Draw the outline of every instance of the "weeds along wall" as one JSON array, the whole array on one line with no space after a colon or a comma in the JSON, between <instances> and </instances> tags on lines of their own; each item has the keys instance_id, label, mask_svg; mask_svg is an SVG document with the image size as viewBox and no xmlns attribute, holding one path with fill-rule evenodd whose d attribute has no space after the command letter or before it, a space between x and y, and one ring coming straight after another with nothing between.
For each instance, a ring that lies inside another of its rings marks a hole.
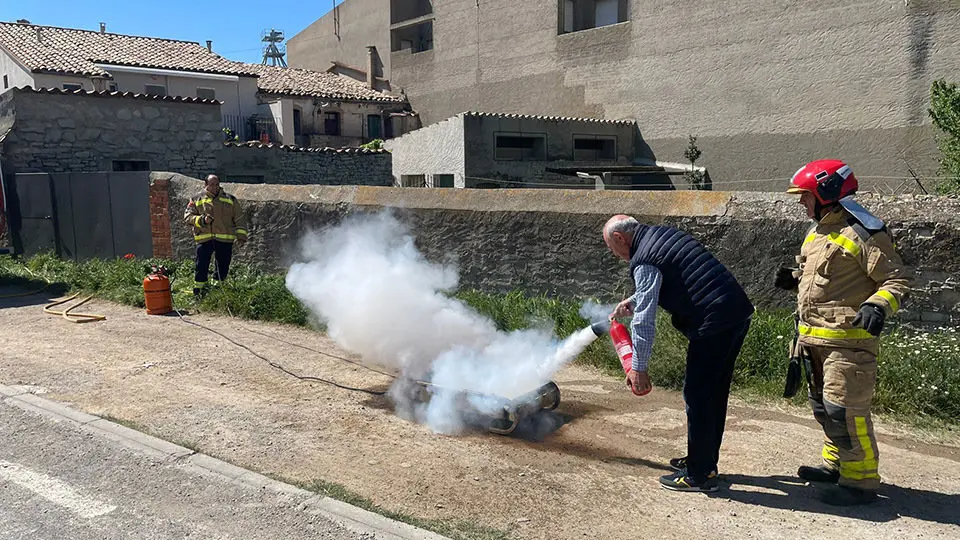
<instances>
[{"instance_id":1,"label":"weeds along wall","mask_svg":"<svg viewBox=\"0 0 960 540\"><path fill-rule=\"evenodd\" d=\"M497 190L443 189L348 186L299 186L224 184L225 188L238 197L247 216L251 242L235 253L238 260L281 271L298 258L297 242L310 231L337 223L350 213L392 210L411 230L421 251L431 260L457 264L461 287L497 292L520 290L533 294L617 301L633 293L626 263L615 259L604 245L600 230L612 214L626 213L648 223L668 223L693 233L729 267L758 307L793 307L796 296L773 287L775 272L780 265L792 264L810 223L792 195L768 193L689 191L665 192L501 189ZM915 287L900 314L900 320L939 325L960 324L960 199L929 196L903 196L894 198L863 194L858 200L887 222L899 251L915 280ZM158 254L168 247L177 258L192 258L195 249L191 231L181 220L189 197L201 190L201 181L175 174L156 172L151 175L154 190L166 190L171 234L170 246L158 245Z\"/></svg>"}]
</instances>

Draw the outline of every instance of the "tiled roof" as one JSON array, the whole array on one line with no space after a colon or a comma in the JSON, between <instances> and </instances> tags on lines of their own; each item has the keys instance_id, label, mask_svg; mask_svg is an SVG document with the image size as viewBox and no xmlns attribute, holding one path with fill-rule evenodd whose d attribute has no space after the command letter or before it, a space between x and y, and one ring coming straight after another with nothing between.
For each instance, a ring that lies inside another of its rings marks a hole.
<instances>
[{"instance_id":1,"label":"tiled roof","mask_svg":"<svg viewBox=\"0 0 960 540\"><path fill-rule=\"evenodd\" d=\"M92 91L78 90L63 90L59 88L33 88L28 86L13 89L14 92L26 92L50 94L71 95L80 95L102 97L107 97L124 98L155 101L209 104L214 104L219 105L223 103L218 100L203 99L192 97L170 96L160 96L148 94L143 94L131 92Z\"/></svg>"},{"instance_id":2,"label":"tiled roof","mask_svg":"<svg viewBox=\"0 0 960 540\"><path fill-rule=\"evenodd\" d=\"M340 153L376 154L389 152L384 149L370 149L358 147L319 147L315 148L303 147L270 143L262 143L257 141L239 142L232 142L228 141L224 142L224 146L244 147L266 149L274 149L298 152L317 152Z\"/></svg>"},{"instance_id":3,"label":"tiled roof","mask_svg":"<svg viewBox=\"0 0 960 540\"><path fill-rule=\"evenodd\" d=\"M532 119L546 121L569 122L573 121L582 122L600 123L626 125L636 125L636 120L611 120L592 118L530 115L499 113L491 113L471 111L461 113L462 116L499 118L508 119Z\"/></svg>"},{"instance_id":4,"label":"tiled roof","mask_svg":"<svg viewBox=\"0 0 960 540\"><path fill-rule=\"evenodd\" d=\"M403 96L395 96L368 88L365 84L349 77L327 72L321 72L295 68L286 68L257 64L243 64L248 69L259 74L258 85L261 92L269 94L288 96L318 97L327 99L402 103L406 101Z\"/></svg>"},{"instance_id":5,"label":"tiled roof","mask_svg":"<svg viewBox=\"0 0 960 540\"><path fill-rule=\"evenodd\" d=\"M108 72L96 65L98 63L199 72L239 75L253 75L243 64L231 61L207 50L204 46L193 42L107 33L96 31L4 22L0 22L0 48L6 51L16 60L32 72L72 74L83 76L109 76Z\"/></svg>"}]
</instances>

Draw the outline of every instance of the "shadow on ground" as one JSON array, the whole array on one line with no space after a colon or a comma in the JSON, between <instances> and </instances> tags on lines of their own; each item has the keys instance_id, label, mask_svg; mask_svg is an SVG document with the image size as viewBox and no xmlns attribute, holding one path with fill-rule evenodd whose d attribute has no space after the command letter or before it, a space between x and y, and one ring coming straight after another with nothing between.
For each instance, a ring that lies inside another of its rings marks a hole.
<instances>
[{"instance_id":1,"label":"shadow on ground","mask_svg":"<svg viewBox=\"0 0 960 540\"><path fill-rule=\"evenodd\" d=\"M809 485L795 477L781 476L764 477L732 474L723 474L720 481L729 487L710 496L726 498L742 503L776 509L801 511L839 516L873 522L889 522L904 517L950 525L960 525L960 495L953 495L886 484L881 486L880 500L868 505L856 507L833 507L818 500L819 493L827 489L827 485ZM738 486L749 486L760 490L738 490Z\"/></svg>"}]
</instances>

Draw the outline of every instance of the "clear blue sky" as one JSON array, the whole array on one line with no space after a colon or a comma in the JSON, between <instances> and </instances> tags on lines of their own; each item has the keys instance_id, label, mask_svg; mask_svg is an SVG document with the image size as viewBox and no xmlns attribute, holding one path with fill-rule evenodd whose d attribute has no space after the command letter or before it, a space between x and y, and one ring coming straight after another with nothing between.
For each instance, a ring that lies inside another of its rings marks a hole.
<instances>
[{"instance_id":1,"label":"clear blue sky","mask_svg":"<svg viewBox=\"0 0 960 540\"><path fill-rule=\"evenodd\" d=\"M258 63L262 61L261 33L272 28L283 31L288 40L326 13L343 0L299 0L295 1L243 0L159 0L0 0L0 21L12 22L24 18L35 24L94 30L99 30L99 22L106 22L108 32L193 41L203 45L208 39L213 41L213 51L229 59Z\"/></svg>"}]
</instances>

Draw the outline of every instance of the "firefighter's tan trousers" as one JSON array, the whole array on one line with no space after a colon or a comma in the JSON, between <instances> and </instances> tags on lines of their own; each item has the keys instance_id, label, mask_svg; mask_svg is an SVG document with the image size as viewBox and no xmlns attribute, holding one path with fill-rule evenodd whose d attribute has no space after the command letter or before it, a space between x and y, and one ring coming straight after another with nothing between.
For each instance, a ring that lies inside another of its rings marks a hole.
<instances>
[{"instance_id":1,"label":"firefighter's tan trousers","mask_svg":"<svg viewBox=\"0 0 960 540\"><path fill-rule=\"evenodd\" d=\"M800 345L807 369L809 400L816 420L823 426L825 437L822 453L824 464L829 468L840 472L839 485L873 491L878 489L881 481L878 471L878 461L879 455L870 412L876 382L877 366L876 357L873 353L860 350Z\"/></svg>"}]
</instances>

